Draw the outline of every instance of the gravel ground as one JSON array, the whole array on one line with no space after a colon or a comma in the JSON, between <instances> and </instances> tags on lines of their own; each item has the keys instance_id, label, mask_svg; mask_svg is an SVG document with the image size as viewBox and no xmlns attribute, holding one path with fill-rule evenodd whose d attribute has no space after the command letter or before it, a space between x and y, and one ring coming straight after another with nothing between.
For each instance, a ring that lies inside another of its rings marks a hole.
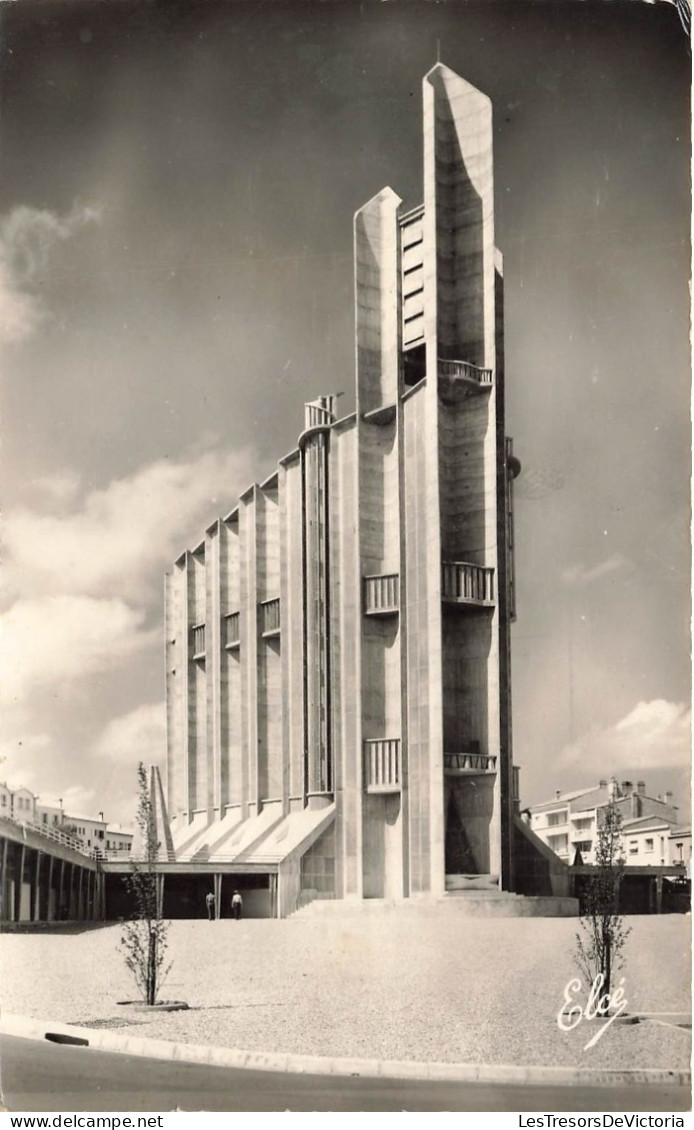
<instances>
[{"instance_id":1,"label":"gravel ground","mask_svg":"<svg viewBox=\"0 0 694 1130\"><path fill-rule=\"evenodd\" d=\"M118 925L71 934L0 934L1 1005L8 1012L123 1030L154 1038L266 1051L426 1061L561 1065L609 1068L688 1068L690 1061L690 1032L663 1022L612 1025L591 1050L583 1051L596 1026L586 1021L571 1033L560 1032L556 1020L567 981L577 974L572 956L578 921L570 919L502 919L462 917L445 906L428 910L329 916L298 915L288 920L174 921L169 929L171 968L162 996L189 1002L189 1011L154 1015L124 1014L115 1002L136 996L117 948L120 932ZM630 917L624 974L628 1011L690 1012L689 916Z\"/></svg>"}]
</instances>

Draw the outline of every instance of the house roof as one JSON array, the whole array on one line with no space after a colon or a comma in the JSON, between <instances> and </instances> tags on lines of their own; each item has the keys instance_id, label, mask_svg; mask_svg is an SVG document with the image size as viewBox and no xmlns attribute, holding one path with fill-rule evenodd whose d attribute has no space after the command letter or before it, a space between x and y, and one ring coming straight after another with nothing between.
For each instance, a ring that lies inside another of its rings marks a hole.
<instances>
[{"instance_id":1,"label":"house roof","mask_svg":"<svg viewBox=\"0 0 694 1130\"><path fill-rule=\"evenodd\" d=\"M591 787L566 792L554 797L552 800L546 801L539 804L529 806L529 811L532 813L546 810L561 806L587 794L593 793L600 788L596 786L590 786Z\"/></svg>"},{"instance_id":2,"label":"house roof","mask_svg":"<svg viewBox=\"0 0 694 1130\"><path fill-rule=\"evenodd\" d=\"M673 826L669 832L670 838L691 836L691 826Z\"/></svg>"},{"instance_id":3,"label":"house roof","mask_svg":"<svg viewBox=\"0 0 694 1130\"><path fill-rule=\"evenodd\" d=\"M652 814L650 815L622 820L622 828L624 832L636 832L653 830L658 829L670 829L670 823L663 818Z\"/></svg>"},{"instance_id":4,"label":"house roof","mask_svg":"<svg viewBox=\"0 0 694 1130\"><path fill-rule=\"evenodd\" d=\"M603 783L560 793L551 799L541 803L527 806L529 813L545 812L570 804L572 813L575 813L601 807L610 803L610 784ZM672 804L672 801L641 792L629 782L618 782L613 778L618 787L622 788L624 783L630 785L629 790L614 798L617 804L623 806L629 803L632 796L636 795L654 805L660 805L663 809L676 810L676 806Z\"/></svg>"},{"instance_id":5,"label":"house roof","mask_svg":"<svg viewBox=\"0 0 694 1130\"><path fill-rule=\"evenodd\" d=\"M574 813L591 810L601 806L609 802L609 795L607 787L594 786L593 788L579 795L576 800L572 805L572 813Z\"/></svg>"}]
</instances>

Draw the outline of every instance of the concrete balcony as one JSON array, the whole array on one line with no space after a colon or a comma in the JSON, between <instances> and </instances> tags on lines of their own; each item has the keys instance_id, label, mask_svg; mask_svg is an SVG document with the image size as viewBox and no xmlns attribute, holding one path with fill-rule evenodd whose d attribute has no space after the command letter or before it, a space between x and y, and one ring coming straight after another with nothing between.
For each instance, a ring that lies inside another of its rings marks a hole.
<instances>
[{"instance_id":1,"label":"concrete balcony","mask_svg":"<svg viewBox=\"0 0 694 1130\"><path fill-rule=\"evenodd\" d=\"M454 777L496 773L497 757L493 755L482 754L478 752L462 752L458 753L444 753L444 775Z\"/></svg>"},{"instance_id":2,"label":"concrete balcony","mask_svg":"<svg viewBox=\"0 0 694 1130\"><path fill-rule=\"evenodd\" d=\"M400 739L390 738L364 740L364 777L365 789L366 793L379 794L399 793L401 789L401 744Z\"/></svg>"},{"instance_id":3,"label":"concrete balcony","mask_svg":"<svg viewBox=\"0 0 694 1130\"><path fill-rule=\"evenodd\" d=\"M396 404L390 404L381 406L364 413L363 418L366 422L378 425L387 425L393 423L396 418Z\"/></svg>"},{"instance_id":4,"label":"concrete balcony","mask_svg":"<svg viewBox=\"0 0 694 1130\"><path fill-rule=\"evenodd\" d=\"M205 660L206 641L205 636L205 623L194 625L191 630L191 640L192 658L195 660Z\"/></svg>"},{"instance_id":5,"label":"concrete balcony","mask_svg":"<svg viewBox=\"0 0 694 1130\"><path fill-rule=\"evenodd\" d=\"M263 638L279 637L280 633L280 598L274 598L260 603L260 631Z\"/></svg>"},{"instance_id":6,"label":"concrete balcony","mask_svg":"<svg viewBox=\"0 0 694 1130\"><path fill-rule=\"evenodd\" d=\"M468 396L477 394L490 390L493 382L493 374L491 369L483 368L463 360L446 359L438 358L438 384L440 397L446 402L455 402L466 399Z\"/></svg>"},{"instance_id":7,"label":"concrete balcony","mask_svg":"<svg viewBox=\"0 0 694 1130\"><path fill-rule=\"evenodd\" d=\"M328 427L334 423L336 418L336 401L337 397L333 395L318 397L315 401L305 404L305 425L306 429Z\"/></svg>"},{"instance_id":8,"label":"concrete balcony","mask_svg":"<svg viewBox=\"0 0 694 1130\"><path fill-rule=\"evenodd\" d=\"M240 647L240 612L236 612L224 616L224 645L227 650L235 649Z\"/></svg>"},{"instance_id":9,"label":"concrete balcony","mask_svg":"<svg viewBox=\"0 0 694 1130\"><path fill-rule=\"evenodd\" d=\"M463 562L442 562L442 601L449 603L482 607L495 607L494 589L494 569Z\"/></svg>"},{"instance_id":10,"label":"concrete balcony","mask_svg":"<svg viewBox=\"0 0 694 1130\"><path fill-rule=\"evenodd\" d=\"M383 616L397 614L399 610L399 574L394 574L364 576L363 601L364 614L369 615Z\"/></svg>"},{"instance_id":11,"label":"concrete balcony","mask_svg":"<svg viewBox=\"0 0 694 1130\"><path fill-rule=\"evenodd\" d=\"M513 802L519 804L520 802L520 767L516 766L512 766L512 798Z\"/></svg>"}]
</instances>

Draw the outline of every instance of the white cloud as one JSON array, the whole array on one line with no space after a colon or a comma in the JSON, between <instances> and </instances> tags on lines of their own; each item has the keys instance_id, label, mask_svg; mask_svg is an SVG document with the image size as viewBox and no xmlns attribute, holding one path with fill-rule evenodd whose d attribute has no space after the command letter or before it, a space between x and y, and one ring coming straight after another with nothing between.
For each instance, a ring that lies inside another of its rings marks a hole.
<instances>
[{"instance_id":1,"label":"white cloud","mask_svg":"<svg viewBox=\"0 0 694 1130\"><path fill-rule=\"evenodd\" d=\"M626 572L631 569L630 563L621 554L616 554L590 567L580 563L562 571L562 579L566 585L573 587L585 586L603 578Z\"/></svg>"},{"instance_id":2,"label":"white cloud","mask_svg":"<svg viewBox=\"0 0 694 1130\"><path fill-rule=\"evenodd\" d=\"M163 767L166 757L166 725L165 706L162 702L141 705L127 714L111 719L96 742L94 748L95 754L114 763L134 768L141 761L146 765L157 763Z\"/></svg>"},{"instance_id":3,"label":"white cloud","mask_svg":"<svg viewBox=\"0 0 694 1130\"><path fill-rule=\"evenodd\" d=\"M37 304L31 296L18 290L7 265L0 258L0 341L13 342L22 340L32 333L39 320L39 314Z\"/></svg>"},{"instance_id":4,"label":"white cloud","mask_svg":"<svg viewBox=\"0 0 694 1130\"><path fill-rule=\"evenodd\" d=\"M208 452L197 458L179 462L161 460L141 468L129 477L111 482L106 488L89 492L79 506L55 516L24 508L8 512L5 524L5 544L8 561L5 579L6 588L33 594L58 590L66 593L100 595L104 592L128 593L128 600L142 598L156 587L161 592L162 575L189 540L198 541L205 527L250 480L251 457L244 452ZM65 474L61 474L53 492L65 499Z\"/></svg>"},{"instance_id":5,"label":"white cloud","mask_svg":"<svg viewBox=\"0 0 694 1130\"><path fill-rule=\"evenodd\" d=\"M48 267L51 255L56 245L69 239L85 226L98 221L99 211L76 203L68 214L61 216L49 211L22 206L17 207L0 220L0 342L8 343L21 341L33 333L44 316L40 303L32 291Z\"/></svg>"},{"instance_id":6,"label":"white cloud","mask_svg":"<svg viewBox=\"0 0 694 1130\"><path fill-rule=\"evenodd\" d=\"M559 769L580 769L585 779L615 775L625 770L633 774L676 768L687 768L690 763L691 741L691 711L686 704L657 699L647 702L639 702L630 713L614 725L592 731L562 750L557 760Z\"/></svg>"},{"instance_id":7,"label":"white cloud","mask_svg":"<svg viewBox=\"0 0 694 1130\"><path fill-rule=\"evenodd\" d=\"M36 506L9 513L5 523L4 588L8 604L0 647L2 663L2 730L8 771L24 777L35 792L63 790L77 782L96 787L96 806L130 820L135 776L128 771L139 761L165 763L165 726L163 705L133 702L132 666L149 658L158 665L162 652L163 575L186 545L197 544L206 526L226 509L251 478L251 456L245 452L208 451L179 462L159 461L85 495L77 478L67 471L37 483ZM123 692L132 711L117 716L97 733L89 710L80 709L79 718L71 721L75 703L87 703L93 690L102 702L118 700L118 710L124 710Z\"/></svg>"},{"instance_id":8,"label":"white cloud","mask_svg":"<svg viewBox=\"0 0 694 1130\"><path fill-rule=\"evenodd\" d=\"M137 804L137 764L142 761L146 766L157 764L163 772L166 764L166 716L164 701L142 704L131 711L111 719L91 747L91 764L95 767L100 765L108 769L108 776L101 772L104 801L100 806L106 810L108 819L120 821L127 825L132 825L135 819Z\"/></svg>"},{"instance_id":9,"label":"white cloud","mask_svg":"<svg viewBox=\"0 0 694 1130\"><path fill-rule=\"evenodd\" d=\"M57 793L42 790L46 780L34 769L25 767L10 771L6 776L5 780L10 789L15 790L23 787L31 790L38 798L40 804L53 807L58 807L62 801L63 810L68 814L96 815L97 799L95 789L86 787L80 784L71 785Z\"/></svg>"},{"instance_id":10,"label":"white cloud","mask_svg":"<svg viewBox=\"0 0 694 1130\"><path fill-rule=\"evenodd\" d=\"M79 814L93 817L97 815L96 809L98 802L94 789L85 787L81 785L72 785L64 789L60 797L46 796L40 796L40 802L49 805L57 804L61 799L63 808L66 814Z\"/></svg>"},{"instance_id":11,"label":"white cloud","mask_svg":"<svg viewBox=\"0 0 694 1130\"><path fill-rule=\"evenodd\" d=\"M154 633L143 630L144 611L133 609L120 598L99 600L88 596L60 595L17 602L5 615L2 638L3 697L6 703L20 704L33 693L49 686L68 686L95 673L116 668L119 664L151 643Z\"/></svg>"},{"instance_id":12,"label":"white cloud","mask_svg":"<svg viewBox=\"0 0 694 1130\"><path fill-rule=\"evenodd\" d=\"M2 709L2 726L3 755L0 759L0 780L5 780L11 789L26 787L38 796L41 804L57 807L61 800L66 813L96 816L98 810L105 809L104 802L108 796L94 786L95 775L92 771L88 749L66 743L61 732L54 733L32 732L33 719L30 711ZM86 777L91 777L92 783L85 783Z\"/></svg>"},{"instance_id":13,"label":"white cloud","mask_svg":"<svg viewBox=\"0 0 694 1130\"><path fill-rule=\"evenodd\" d=\"M73 502L79 492L81 483L80 477L75 472L68 469L43 478L36 479L29 485L44 503L55 505Z\"/></svg>"}]
</instances>

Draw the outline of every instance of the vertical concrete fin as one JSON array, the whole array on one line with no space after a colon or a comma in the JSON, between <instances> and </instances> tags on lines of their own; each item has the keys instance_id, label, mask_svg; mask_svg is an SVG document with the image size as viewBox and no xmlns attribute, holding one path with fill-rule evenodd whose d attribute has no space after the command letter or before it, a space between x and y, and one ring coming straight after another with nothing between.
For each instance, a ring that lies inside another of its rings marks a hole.
<instances>
[{"instance_id":1,"label":"vertical concrete fin","mask_svg":"<svg viewBox=\"0 0 694 1130\"><path fill-rule=\"evenodd\" d=\"M220 697L221 644L220 575L220 524L216 521L205 533L205 570L204 574L206 658L205 666L206 719L207 739L205 755L207 760L205 804L209 821L214 820L215 810L221 814L221 720Z\"/></svg>"},{"instance_id":2,"label":"vertical concrete fin","mask_svg":"<svg viewBox=\"0 0 694 1130\"><path fill-rule=\"evenodd\" d=\"M442 608L440 583L441 559L468 561L496 570L496 434L494 388L482 396L455 403L442 396L442 362L454 361L494 371L496 358L494 209L491 102L488 98L443 65L437 64L423 80L424 138L424 322L426 353L427 506L435 517L427 542L428 571L430 840L432 889L440 891L445 870L446 782L443 762L444 752L464 746L460 720L471 717L476 740L498 757L497 620L462 623ZM480 867L499 871L495 855L480 844ZM473 507L461 485L474 482L477 501ZM489 837L495 843L498 835L491 815ZM466 671L465 678L451 679L450 671ZM495 793L493 812L498 813L498 798Z\"/></svg>"},{"instance_id":3,"label":"vertical concrete fin","mask_svg":"<svg viewBox=\"0 0 694 1130\"><path fill-rule=\"evenodd\" d=\"M157 841L160 845L160 857L171 861L175 861L175 854L164 792L159 769L156 765L151 765L150 770L150 796L152 816L155 828Z\"/></svg>"},{"instance_id":4,"label":"vertical concrete fin","mask_svg":"<svg viewBox=\"0 0 694 1130\"><path fill-rule=\"evenodd\" d=\"M149 796L151 808L151 817L156 842L159 846L158 853L158 860L175 862L175 854L172 835L169 822L165 797L159 769L156 765L151 765L149 775ZM141 830L138 825L135 832L132 849L132 858L136 860L144 859L146 852L145 845L142 840Z\"/></svg>"},{"instance_id":5,"label":"vertical concrete fin","mask_svg":"<svg viewBox=\"0 0 694 1130\"><path fill-rule=\"evenodd\" d=\"M402 200L387 186L359 210L354 219L356 358L357 380L357 411L361 414L396 402L398 386L400 301L399 290L398 211Z\"/></svg>"},{"instance_id":6,"label":"vertical concrete fin","mask_svg":"<svg viewBox=\"0 0 694 1130\"><path fill-rule=\"evenodd\" d=\"M494 368L494 222L492 110L490 99L443 65L438 63L425 77L425 211L436 216L437 295L437 333L440 356L469 362L484 367Z\"/></svg>"}]
</instances>

